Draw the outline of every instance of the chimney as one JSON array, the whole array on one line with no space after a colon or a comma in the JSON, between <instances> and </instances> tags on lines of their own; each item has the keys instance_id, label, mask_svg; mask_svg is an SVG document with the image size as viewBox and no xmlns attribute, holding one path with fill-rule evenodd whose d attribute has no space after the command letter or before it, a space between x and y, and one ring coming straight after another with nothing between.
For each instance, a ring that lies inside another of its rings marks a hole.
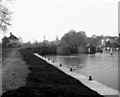
<instances>
[{"instance_id":1,"label":"chimney","mask_svg":"<svg viewBox=\"0 0 120 97\"><path fill-rule=\"evenodd\" d=\"M10 33L10 36L13 35L11 31Z\"/></svg>"}]
</instances>

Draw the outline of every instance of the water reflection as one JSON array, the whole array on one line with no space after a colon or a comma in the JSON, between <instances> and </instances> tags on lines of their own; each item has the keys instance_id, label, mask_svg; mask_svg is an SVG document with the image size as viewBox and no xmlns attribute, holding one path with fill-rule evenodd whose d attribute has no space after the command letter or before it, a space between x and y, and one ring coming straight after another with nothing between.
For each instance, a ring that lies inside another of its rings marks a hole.
<instances>
[{"instance_id":1,"label":"water reflection","mask_svg":"<svg viewBox=\"0 0 120 97\"><path fill-rule=\"evenodd\" d=\"M63 62L61 63L65 65L68 67L72 67L76 68L77 67L82 68L86 65L82 65L85 64L86 60L86 55L84 55L80 56L76 54L77 55L63 56L58 56L54 59L58 59L55 61L59 62Z\"/></svg>"},{"instance_id":2,"label":"water reflection","mask_svg":"<svg viewBox=\"0 0 120 97\"><path fill-rule=\"evenodd\" d=\"M93 79L98 81L106 85L115 89L118 89L118 53L119 52L115 51L113 52L113 56L110 55L110 52L104 52L103 54L99 53L96 54L95 57L91 56L92 55L82 54L77 54L66 56L46 56L48 57L52 60L56 61L54 62L62 63L65 67L69 68L71 67L77 70L73 71L84 75L88 77L89 76L91 75Z\"/></svg>"}]
</instances>

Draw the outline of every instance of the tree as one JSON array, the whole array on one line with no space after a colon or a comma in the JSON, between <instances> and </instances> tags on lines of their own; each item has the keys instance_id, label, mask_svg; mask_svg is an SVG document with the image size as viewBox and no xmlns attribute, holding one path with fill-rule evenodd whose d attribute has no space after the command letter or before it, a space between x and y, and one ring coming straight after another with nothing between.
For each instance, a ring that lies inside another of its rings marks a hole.
<instances>
[{"instance_id":1,"label":"tree","mask_svg":"<svg viewBox=\"0 0 120 97\"><path fill-rule=\"evenodd\" d=\"M8 8L7 8L4 6L0 6L1 7L0 10L0 30L4 32L6 31L8 26L11 25L10 22L10 18L11 20L10 14Z\"/></svg>"},{"instance_id":2,"label":"tree","mask_svg":"<svg viewBox=\"0 0 120 97\"><path fill-rule=\"evenodd\" d=\"M71 30L65 34L61 39L60 45L64 47L72 47L85 46L87 43L87 38L85 32L83 31L76 32L75 30Z\"/></svg>"},{"instance_id":3,"label":"tree","mask_svg":"<svg viewBox=\"0 0 120 97\"><path fill-rule=\"evenodd\" d=\"M88 41L89 45L96 46L97 46L99 42L98 38L88 38Z\"/></svg>"},{"instance_id":4,"label":"tree","mask_svg":"<svg viewBox=\"0 0 120 97\"><path fill-rule=\"evenodd\" d=\"M118 39L118 45L120 51L120 33Z\"/></svg>"},{"instance_id":5,"label":"tree","mask_svg":"<svg viewBox=\"0 0 120 97\"><path fill-rule=\"evenodd\" d=\"M111 47L111 42L109 41L106 42L106 47Z\"/></svg>"},{"instance_id":6,"label":"tree","mask_svg":"<svg viewBox=\"0 0 120 97\"><path fill-rule=\"evenodd\" d=\"M9 38L5 36L5 37L2 38L2 45L3 47L7 47L9 42Z\"/></svg>"},{"instance_id":7,"label":"tree","mask_svg":"<svg viewBox=\"0 0 120 97\"><path fill-rule=\"evenodd\" d=\"M86 46L87 44L87 37L85 32L84 31L80 31L77 33L77 37L78 41L77 42L78 46Z\"/></svg>"},{"instance_id":8,"label":"tree","mask_svg":"<svg viewBox=\"0 0 120 97\"><path fill-rule=\"evenodd\" d=\"M94 34L93 36L92 34L92 37L87 38L87 42L88 42L90 46L95 46L96 48L96 46L101 44L101 41L103 37L102 36L98 36Z\"/></svg>"},{"instance_id":9,"label":"tree","mask_svg":"<svg viewBox=\"0 0 120 97\"><path fill-rule=\"evenodd\" d=\"M12 14L9 9L10 8L6 7L4 2L6 1L10 2L12 0L0 0L0 34L2 31L5 35L6 30L7 32L8 26L12 25L10 23L11 18L11 14Z\"/></svg>"}]
</instances>

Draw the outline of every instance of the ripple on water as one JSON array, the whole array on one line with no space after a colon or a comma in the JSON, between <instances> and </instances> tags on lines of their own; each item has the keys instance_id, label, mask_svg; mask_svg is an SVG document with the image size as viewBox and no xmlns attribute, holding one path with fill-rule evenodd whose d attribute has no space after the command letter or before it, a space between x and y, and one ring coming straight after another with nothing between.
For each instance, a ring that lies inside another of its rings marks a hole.
<instances>
[{"instance_id":1,"label":"ripple on water","mask_svg":"<svg viewBox=\"0 0 120 97\"><path fill-rule=\"evenodd\" d=\"M100 54L99 53L94 56L96 57L93 57L89 55L83 54L79 54L67 56L56 56L50 55L52 56L46 56L48 57L52 60L55 60L53 61L58 62L69 68L72 67L77 69L76 71L79 73L81 73L86 76L92 75L94 79L102 83L115 89L118 89L118 61L118 52L114 52L113 56L111 56L109 52L104 52L106 53Z\"/></svg>"}]
</instances>

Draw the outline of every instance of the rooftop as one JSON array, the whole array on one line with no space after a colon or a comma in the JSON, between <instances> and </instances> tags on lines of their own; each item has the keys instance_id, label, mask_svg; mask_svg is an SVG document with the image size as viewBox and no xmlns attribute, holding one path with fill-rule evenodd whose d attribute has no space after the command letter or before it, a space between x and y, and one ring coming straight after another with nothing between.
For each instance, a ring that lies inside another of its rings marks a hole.
<instances>
[{"instance_id":1,"label":"rooftop","mask_svg":"<svg viewBox=\"0 0 120 97\"><path fill-rule=\"evenodd\" d=\"M18 38L11 33L10 34L9 39L14 39L18 40Z\"/></svg>"}]
</instances>

